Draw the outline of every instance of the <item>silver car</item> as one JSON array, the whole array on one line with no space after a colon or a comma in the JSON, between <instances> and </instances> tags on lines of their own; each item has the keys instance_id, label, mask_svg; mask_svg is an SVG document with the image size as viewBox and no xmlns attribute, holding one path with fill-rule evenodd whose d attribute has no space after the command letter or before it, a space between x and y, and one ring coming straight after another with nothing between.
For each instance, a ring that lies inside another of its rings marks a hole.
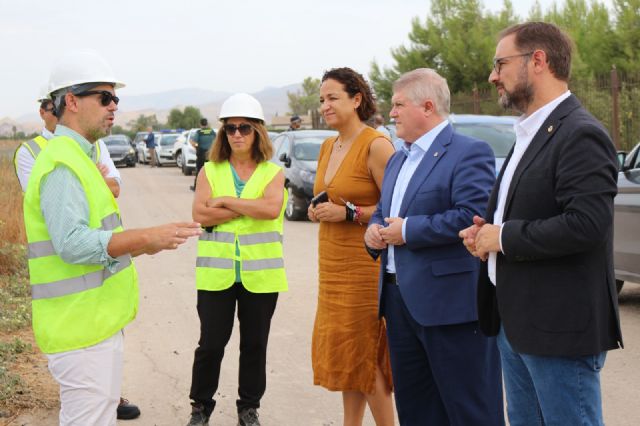
<instances>
[{"instance_id":1,"label":"silver car","mask_svg":"<svg viewBox=\"0 0 640 426\"><path fill-rule=\"evenodd\" d=\"M615 210L614 223L614 265L618 293L621 289L625 281L640 283L640 143L625 157L618 176L618 193L614 201Z\"/></svg>"}]
</instances>

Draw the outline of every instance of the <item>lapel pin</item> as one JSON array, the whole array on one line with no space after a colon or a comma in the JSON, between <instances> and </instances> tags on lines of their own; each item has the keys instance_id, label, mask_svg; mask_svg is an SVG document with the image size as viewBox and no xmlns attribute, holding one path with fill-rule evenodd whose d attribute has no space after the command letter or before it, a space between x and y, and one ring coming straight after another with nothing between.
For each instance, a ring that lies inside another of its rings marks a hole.
<instances>
[{"instance_id":1,"label":"lapel pin","mask_svg":"<svg viewBox=\"0 0 640 426\"><path fill-rule=\"evenodd\" d=\"M438 152L437 151L434 153L434 157L437 157L438 156Z\"/></svg>"},{"instance_id":2,"label":"lapel pin","mask_svg":"<svg viewBox=\"0 0 640 426\"><path fill-rule=\"evenodd\" d=\"M553 131L553 125L550 125L547 130L549 134L550 133Z\"/></svg>"}]
</instances>

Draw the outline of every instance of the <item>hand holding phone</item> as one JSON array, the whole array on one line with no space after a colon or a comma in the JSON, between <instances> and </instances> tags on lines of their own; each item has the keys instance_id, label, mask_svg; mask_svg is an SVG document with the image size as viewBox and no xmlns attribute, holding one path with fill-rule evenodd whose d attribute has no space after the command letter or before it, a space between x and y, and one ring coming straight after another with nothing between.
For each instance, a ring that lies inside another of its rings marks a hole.
<instances>
[{"instance_id":1,"label":"hand holding phone","mask_svg":"<svg viewBox=\"0 0 640 426\"><path fill-rule=\"evenodd\" d=\"M328 195L326 191L322 191L314 197L313 197L311 201L311 205L315 208L318 204L326 202L330 201L329 200Z\"/></svg>"}]
</instances>

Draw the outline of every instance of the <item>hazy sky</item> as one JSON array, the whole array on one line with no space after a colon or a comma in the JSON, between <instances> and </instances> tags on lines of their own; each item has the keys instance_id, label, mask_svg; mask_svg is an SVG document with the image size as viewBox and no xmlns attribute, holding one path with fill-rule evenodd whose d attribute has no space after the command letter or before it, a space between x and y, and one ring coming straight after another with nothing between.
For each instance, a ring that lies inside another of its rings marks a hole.
<instances>
[{"instance_id":1,"label":"hazy sky","mask_svg":"<svg viewBox=\"0 0 640 426\"><path fill-rule=\"evenodd\" d=\"M425 18L430 8L428 0L329 0L304 1L282 0L242 0L222 1L186 0L169 2L164 0L112 0L108 1L78 0L37 1L31 0L0 0L0 117L15 117L36 110L39 88L47 83L50 69L55 57L70 49L87 47L97 50L108 60L119 78L128 85L119 93L135 95L192 87L213 90L254 92L269 86L280 86L300 82L307 76L320 77L324 70L338 66L349 66L367 75L372 59L383 65L391 64L390 48L407 43L412 17ZM526 17L535 0L513 0L515 11L522 17ZM488 0L484 5L494 11L501 8L499 3ZM544 10L553 0L539 0Z\"/></svg>"}]
</instances>

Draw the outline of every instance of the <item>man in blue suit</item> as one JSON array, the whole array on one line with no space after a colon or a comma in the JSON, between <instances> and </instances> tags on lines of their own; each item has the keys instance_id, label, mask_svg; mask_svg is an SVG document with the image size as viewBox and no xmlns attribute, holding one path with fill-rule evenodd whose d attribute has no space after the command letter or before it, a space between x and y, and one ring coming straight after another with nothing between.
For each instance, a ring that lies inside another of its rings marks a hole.
<instances>
[{"instance_id":1,"label":"man in blue suit","mask_svg":"<svg viewBox=\"0 0 640 426\"><path fill-rule=\"evenodd\" d=\"M380 313L386 320L397 409L401 426L439 425L504 425L500 359L494 338L484 336L479 329L477 319L476 296L479 262L470 255L458 237L458 232L465 228L474 215L483 214L495 176L493 151L486 143L455 133L448 121L450 95L446 80L430 69L417 69L401 76L394 84L391 117L395 119L398 137L404 140L404 147L392 156L386 168L380 201L365 235L365 243L371 249L383 251L379 284Z\"/></svg>"}]
</instances>

